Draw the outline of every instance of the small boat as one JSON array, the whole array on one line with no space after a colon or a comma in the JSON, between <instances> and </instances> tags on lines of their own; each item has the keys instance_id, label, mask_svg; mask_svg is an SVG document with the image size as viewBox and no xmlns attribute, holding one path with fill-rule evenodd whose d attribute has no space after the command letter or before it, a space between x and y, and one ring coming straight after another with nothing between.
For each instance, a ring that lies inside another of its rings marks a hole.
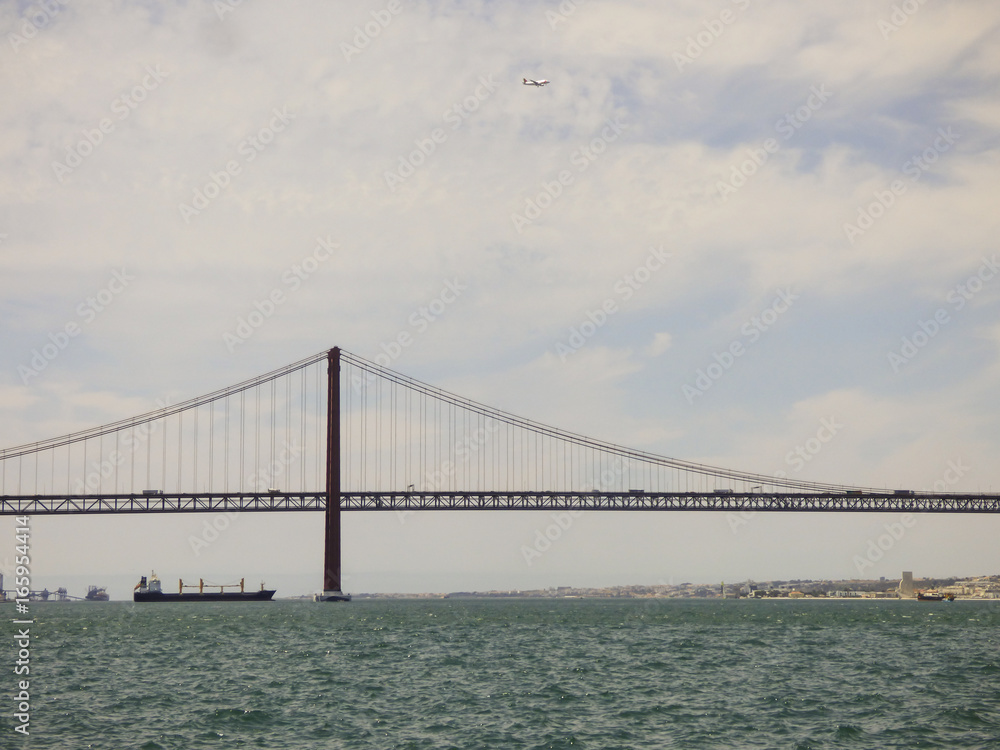
<instances>
[{"instance_id":1,"label":"small boat","mask_svg":"<svg viewBox=\"0 0 1000 750\"><path fill-rule=\"evenodd\" d=\"M947 601L952 602L955 598L955 594L945 594L934 591L930 591L926 592L918 592L916 598L920 601Z\"/></svg>"},{"instance_id":2,"label":"small boat","mask_svg":"<svg viewBox=\"0 0 1000 750\"><path fill-rule=\"evenodd\" d=\"M90 601L109 601L109 595L105 587L99 587L91 585L92 586L88 586L88 591L85 597L85 600Z\"/></svg>"},{"instance_id":3,"label":"small boat","mask_svg":"<svg viewBox=\"0 0 1000 750\"><path fill-rule=\"evenodd\" d=\"M243 578L238 584L220 585L209 585L210 589L220 589L206 591L206 585L203 579L199 579L199 585L185 585L181 578L177 594L163 592L161 582L154 572L149 578L142 576L139 583L134 587L133 602L217 601L270 601L276 590L266 590L262 582L260 591L246 591ZM198 588L198 592L184 592L185 588ZM237 585L240 591L226 591L225 588L235 588Z\"/></svg>"},{"instance_id":4,"label":"small boat","mask_svg":"<svg viewBox=\"0 0 1000 750\"><path fill-rule=\"evenodd\" d=\"M313 595L313 601L318 602L350 602L352 599L350 594L346 594L341 591L336 591L328 590Z\"/></svg>"}]
</instances>

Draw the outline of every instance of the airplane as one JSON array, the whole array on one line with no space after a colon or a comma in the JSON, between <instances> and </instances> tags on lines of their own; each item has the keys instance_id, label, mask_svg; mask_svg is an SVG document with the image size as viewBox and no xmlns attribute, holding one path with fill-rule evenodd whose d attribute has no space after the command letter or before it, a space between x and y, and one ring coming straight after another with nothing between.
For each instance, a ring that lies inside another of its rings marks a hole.
<instances>
[{"instance_id":1,"label":"airplane","mask_svg":"<svg viewBox=\"0 0 1000 750\"><path fill-rule=\"evenodd\" d=\"M544 79L539 81L523 78L522 79L523 85L532 85L537 87L541 87L549 83L549 81Z\"/></svg>"}]
</instances>

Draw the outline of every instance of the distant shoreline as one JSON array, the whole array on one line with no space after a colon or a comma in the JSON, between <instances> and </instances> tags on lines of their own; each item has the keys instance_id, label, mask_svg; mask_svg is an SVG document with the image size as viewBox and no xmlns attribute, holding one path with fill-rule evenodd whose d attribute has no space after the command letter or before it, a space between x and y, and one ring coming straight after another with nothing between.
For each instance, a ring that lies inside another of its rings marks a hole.
<instances>
[{"instance_id":1,"label":"distant shoreline","mask_svg":"<svg viewBox=\"0 0 1000 750\"><path fill-rule=\"evenodd\" d=\"M899 598L900 580L881 578L877 580L868 579L812 580L796 579L709 584L669 583L579 587L573 586L557 586L535 589L401 593L351 592L355 600L419 600L468 599L485 600L508 599L529 600L584 599L653 601L678 599L710 601L728 599L851 600L916 600L916 596ZM964 601L1000 601L1000 575L984 575L972 577L905 579L912 593L935 592ZM57 602L65 604L66 589L58 589L47 600L33 599L33 603ZM275 596L276 601L313 600L312 592L299 595ZM10 591L0 592L0 603L13 600ZM83 598L69 596L68 600L83 600ZM110 600L133 602L130 598Z\"/></svg>"}]
</instances>

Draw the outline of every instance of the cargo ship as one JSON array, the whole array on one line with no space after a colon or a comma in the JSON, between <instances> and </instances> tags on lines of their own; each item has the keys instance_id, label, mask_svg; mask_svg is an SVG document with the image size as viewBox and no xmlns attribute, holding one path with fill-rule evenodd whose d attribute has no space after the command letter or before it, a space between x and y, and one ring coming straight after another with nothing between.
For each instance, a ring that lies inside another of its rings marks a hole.
<instances>
[{"instance_id":1,"label":"cargo ship","mask_svg":"<svg viewBox=\"0 0 1000 750\"><path fill-rule=\"evenodd\" d=\"M217 601L271 601L276 590L265 590L263 582L259 591L246 591L243 578L238 584L224 585L209 585L209 589L219 590L207 590L203 579L199 579L199 585L186 585L179 579L178 593L167 593L162 590L161 582L154 572L149 578L142 576L140 582L134 587L133 602ZM238 586L240 591L226 591L227 588L234 588ZM185 588L198 590L185 593Z\"/></svg>"}]
</instances>

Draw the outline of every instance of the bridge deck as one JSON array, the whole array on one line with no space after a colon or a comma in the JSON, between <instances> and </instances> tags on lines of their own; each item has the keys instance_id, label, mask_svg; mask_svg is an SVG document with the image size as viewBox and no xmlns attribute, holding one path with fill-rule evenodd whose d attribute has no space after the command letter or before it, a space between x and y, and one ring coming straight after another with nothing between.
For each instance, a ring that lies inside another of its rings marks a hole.
<instances>
[{"instance_id":1,"label":"bridge deck","mask_svg":"<svg viewBox=\"0 0 1000 750\"><path fill-rule=\"evenodd\" d=\"M591 492L577 493L541 492L343 492L341 496L341 509L345 511L417 511L421 510L558 511L608 510L621 511L698 511L1000 513L1000 494L907 493L718 493ZM221 493L161 494L0 496L0 515L30 515L225 512L323 511L326 507L325 492L306 493Z\"/></svg>"}]
</instances>

